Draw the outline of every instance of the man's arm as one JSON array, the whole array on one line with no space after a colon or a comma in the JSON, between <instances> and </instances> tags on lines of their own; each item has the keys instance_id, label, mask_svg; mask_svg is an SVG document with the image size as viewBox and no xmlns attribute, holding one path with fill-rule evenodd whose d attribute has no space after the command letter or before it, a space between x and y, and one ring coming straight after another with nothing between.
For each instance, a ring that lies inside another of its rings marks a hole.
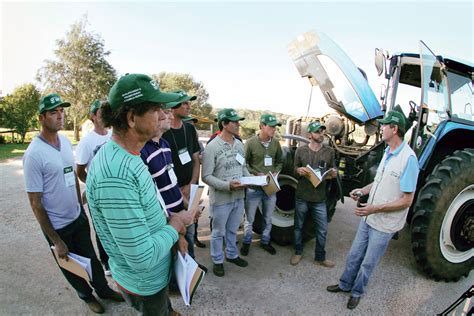
<instances>
[{"instance_id":1,"label":"man's arm","mask_svg":"<svg viewBox=\"0 0 474 316\"><path fill-rule=\"evenodd\" d=\"M76 164L76 171L79 178L83 183L86 183L87 174L86 170L87 164L85 165Z\"/></svg>"},{"instance_id":2,"label":"man's arm","mask_svg":"<svg viewBox=\"0 0 474 316\"><path fill-rule=\"evenodd\" d=\"M214 158L214 150L208 145L203 153L202 176L202 181L214 188L218 190L225 191L230 191L230 182L221 180L214 176L213 174L215 166Z\"/></svg>"},{"instance_id":3,"label":"man's arm","mask_svg":"<svg viewBox=\"0 0 474 316\"><path fill-rule=\"evenodd\" d=\"M357 207L355 210L355 215L360 216L366 216L375 213L391 212L398 211L405 209L411 206L414 198L415 192L403 192L402 196L401 198L391 202L377 205L367 204L361 204L361 207Z\"/></svg>"},{"instance_id":4,"label":"man's arm","mask_svg":"<svg viewBox=\"0 0 474 316\"><path fill-rule=\"evenodd\" d=\"M42 230L54 245L59 258L68 259L67 254L69 253L68 248L54 229L48 216L41 202L42 192L27 192L30 204L30 205L37 220Z\"/></svg>"},{"instance_id":5,"label":"man's arm","mask_svg":"<svg viewBox=\"0 0 474 316\"><path fill-rule=\"evenodd\" d=\"M244 154L248 172L252 174L253 175L258 175L258 173L256 169L251 165L252 157L252 146L251 148L252 141L250 140L244 144Z\"/></svg>"},{"instance_id":6,"label":"man's arm","mask_svg":"<svg viewBox=\"0 0 474 316\"><path fill-rule=\"evenodd\" d=\"M200 155L199 151L194 153L193 152L192 158L193 168L193 172L191 182L191 184L197 184L199 183L200 169L200 162L199 155Z\"/></svg>"},{"instance_id":7,"label":"man's arm","mask_svg":"<svg viewBox=\"0 0 474 316\"><path fill-rule=\"evenodd\" d=\"M282 169L283 165L283 153L280 145L277 140L277 150L275 160L275 166L274 171L275 173L279 173Z\"/></svg>"}]
</instances>

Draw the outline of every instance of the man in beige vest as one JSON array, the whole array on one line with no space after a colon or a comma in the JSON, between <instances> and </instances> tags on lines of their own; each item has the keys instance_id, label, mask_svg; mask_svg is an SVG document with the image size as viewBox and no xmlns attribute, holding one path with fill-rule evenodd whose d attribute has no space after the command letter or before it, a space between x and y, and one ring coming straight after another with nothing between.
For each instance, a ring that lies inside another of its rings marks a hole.
<instances>
[{"instance_id":1,"label":"man in beige vest","mask_svg":"<svg viewBox=\"0 0 474 316\"><path fill-rule=\"evenodd\" d=\"M388 146L378 168L374 181L363 188L356 189L350 192L350 196L357 201L361 196L369 194L368 203L362 204L355 209L355 215L362 217L354 240L348 256L345 269L338 284L326 287L329 292L352 292L346 308L354 309L358 304L373 271L385 252L389 242L394 234L403 228L409 208L413 201L419 170L418 162L415 153L403 140L405 132L406 120L402 113L395 111L389 111L384 119L378 120L382 125L382 137Z\"/></svg>"}]
</instances>

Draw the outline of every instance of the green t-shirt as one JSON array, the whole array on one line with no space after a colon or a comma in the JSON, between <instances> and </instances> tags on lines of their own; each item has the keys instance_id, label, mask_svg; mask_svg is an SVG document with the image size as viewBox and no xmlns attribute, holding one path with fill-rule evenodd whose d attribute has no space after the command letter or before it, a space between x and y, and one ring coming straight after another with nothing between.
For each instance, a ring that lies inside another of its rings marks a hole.
<instances>
[{"instance_id":1,"label":"green t-shirt","mask_svg":"<svg viewBox=\"0 0 474 316\"><path fill-rule=\"evenodd\" d=\"M149 173L140 156L133 155L111 140L101 148L92 161L87 178L87 197L89 207L97 234L105 250L109 256L109 263L114 280L121 286L130 292L140 295L152 295L166 287L169 281L171 261L171 248L178 239L178 232L171 226L167 224L167 220L163 210L157 198L155 186Z\"/></svg>"}]
</instances>

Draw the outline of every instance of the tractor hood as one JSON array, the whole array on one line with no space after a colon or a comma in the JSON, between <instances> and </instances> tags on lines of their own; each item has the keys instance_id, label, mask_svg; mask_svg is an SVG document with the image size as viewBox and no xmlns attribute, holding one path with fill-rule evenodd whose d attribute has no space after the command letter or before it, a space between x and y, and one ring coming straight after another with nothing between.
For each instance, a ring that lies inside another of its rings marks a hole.
<instances>
[{"instance_id":1,"label":"tractor hood","mask_svg":"<svg viewBox=\"0 0 474 316\"><path fill-rule=\"evenodd\" d=\"M289 54L302 77L308 77L313 86L318 86L323 94L329 106L341 114L353 120L359 124L364 124L367 122L383 115L378 101L370 87L366 78L361 70L357 68L344 51L325 34L312 31L301 35L294 41L289 44L288 49Z\"/></svg>"}]
</instances>

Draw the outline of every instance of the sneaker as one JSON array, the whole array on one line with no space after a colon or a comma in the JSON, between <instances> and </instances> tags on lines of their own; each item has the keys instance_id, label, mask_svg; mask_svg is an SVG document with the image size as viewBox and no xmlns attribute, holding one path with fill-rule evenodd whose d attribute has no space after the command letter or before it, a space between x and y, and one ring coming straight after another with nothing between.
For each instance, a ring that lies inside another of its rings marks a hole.
<instances>
[{"instance_id":1,"label":"sneaker","mask_svg":"<svg viewBox=\"0 0 474 316\"><path fill-rule=\"evenodd\" d=\"M224 267L222 263L220 264L214 264L213 268L213 272L216 276L220 277L224 276L225 272L224 271Z\"/></svg>"},{"instance_id":2,"label":"sneaker","mask_svg":"<svg viewBox=\"0 0 474 316\"><path fill-rule=\"evenodd\" d=\"M319 261L315 260L314 263L317 265L323 266L329 268L333 268L335 265L335 263L329 260Z\"/></svg>"},{"instance_id":3,"label":"sneaker","mask_svg":"<svg viewBox=\"0 0 474 316\"><path fill-rule=\"evenodd\" d=\"M240 267L244 267L248 266L248 262L246 260L239 258L241 257L237 257L233 259L226 258L227 261L235 264Z\"/></svg>"},{"instance_id":4,"label":"sneaker","mask_svg":"<svg viewBox=\"0 0 474 316\"><path fill-rule=\"evenodd\" d=\"M104 272L105 276L111 276L111 273L110 268L108 263L106 263L102 266L104 267Z\"/></svg>"},{"instance_id":5,"label":"sneaker","mask_svg":"<svg viewBox=\"0 0 474 316\"><path fill-rule=\"evenodd\" d=\"M91 297L85 300L85 302L90 310L95 313L100 314L104 313L105 311L104 307L101 304L92 294Z\"/></svg>"},{"instance_id":6,"label":"sneaker","mask_svg":"<svg viewBox=\"0 0 474 316\"><path fill-rule=\"evenodd\" d=\"M275 255L276 253L276 251L274 247L269 243L270 244L260 244L261 248L262 248L266 251L272 255Z\"/></svg>"},{"instance_id":7,"label":"sneaker","mask_svg":"<svg viewBox=\"0 0 474 316\"><path fill-rule=\"evenodd\" d=\"M292 256L290 260L290 264L292 265L296 265L301 261L302 257L302 255L301 255L296 254Z\"/></svg>"},{"instance_id":8,"label":"sneaker","mask_svg":"<svg viewBox=\"0 0 474 316\"><path fill-rule=\"evenodd\" d=\"M243 244L240 250L241 255L246 256L248 255L249 251L250 244L243 243Z\"/></svg>"}]
</instances>

